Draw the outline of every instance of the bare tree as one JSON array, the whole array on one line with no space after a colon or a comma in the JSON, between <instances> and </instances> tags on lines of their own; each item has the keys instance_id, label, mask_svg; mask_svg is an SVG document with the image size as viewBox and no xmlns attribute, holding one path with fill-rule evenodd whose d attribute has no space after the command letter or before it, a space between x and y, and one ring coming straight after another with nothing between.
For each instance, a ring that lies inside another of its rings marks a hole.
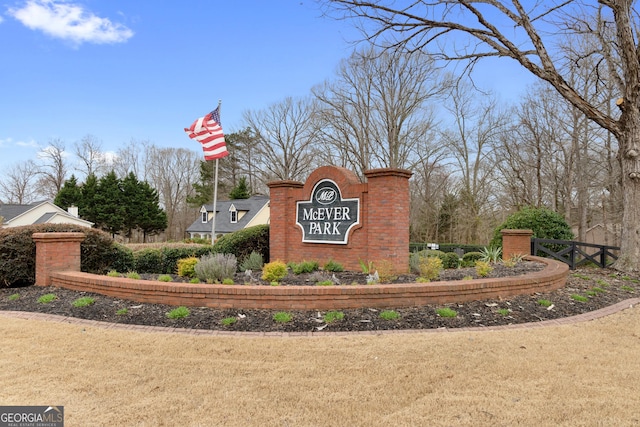
<instances>
[{"instance_id":1,"label":"bare tree","mask_svg":"<svg viewBox=\"0 0 640 427\"><path fill-rule=\"evenodd\" d=\"M512 58L535 76L548 82L568 101L592 121L612 134L619 141L622 176L623 210L621 253L614 267L628 271L640 271L640 58L637 53L640 19L632 0L575 0L538 2L525 8L519 0L415 1L404 7L397 7L392 2L351 0L327 0L328 4L342 13L342 17L356 18L371 28L363 27L367 38L386 47L402 47L412 51L424 51L429 45L438 50L438 57L445 60L467 61L469 71L477 61L489 57ZM591 37L595 47L587 53L600 70L607 71L606 75L616 86L620 95L618 114L584 97L579 88L572 85L566 70L562 68L564 53L555 47L560 38L568 35ZM447 43L454 36L459 43Z\"/></svg>"},{"instance_id":2,"label":"bare tree","mask_svg":"<svg viewBox=\"0 0 640 427\"><path fill-rule=\"evenodd\" d=\"M147 163L149 156L149 151L154 144L146 140L140 141L132 139L125 147L118 149L116 154L112 162L111 167L119 178L125 178L131 171L139 180L148 180L147 171Z\"/></svg>"},{"instance_id":3,"label":"bare tree","mask_svg":"<svg viewBox=\"0 0 640 427\"><path fill-rule=\"evenodd\" d=\"M66 178L68 171L68 166L65 151L65 145L63 141L59 139L51 140L49 145L39 152L38 156L42 163L39 169L38 189L39 193L53 200L62 187Z\"/></svg>"},{"instance_id":4,"label":"bare tree","mask_svg":"<svg viewBox=\"0 0 640 427\"><path fill-rule=\"evenodd\" d=\"M412 55L399 51L380 51L370 48L353 54L340 65L337 78L313 89L313 93L320 102L319 117L323 139L331 144L334 149L325 151L331 156L327 161L342 160L341 166L350 166L363 178L365 170L377 167L406 168L421 162L420 149L430 137L435 122L432 103L448 86L431 59L425 55Z\"/></svg>"},{"instance_id":5,"label":"bare tree","mask_svg":"<svg viewBox=\"0 0 640 427\"><path fill-rule=\"evenodd\" d=\"M85 177L93 174L100 177L104 173L107 166L105 156L102 150L102 142L94 136L88 134L82 138L79 142L74 143L74 150L76 155L80 161L78 169Z\"/></svg>"},{"instance_id":6,"label":"bare tree","mask_svg":"<svg viewBox=\"0 0 640 427\"><path fill-rule=\"evenodd\" d=\"M36 183L38 177L39 171L38 167L35 162L31 160L13 165L5 172L5 176L0 182L0 193L5 203L16 204L28 204L35 201L37 192L34 184Z\"/></svg>"},{"instance_id":7,"label":"bare tree","mask_svg":"<svg viewBox=\"0 0 640 427\"><path fill-rule=\"evenodd\" d=\"M255 135L259 142L258 147L261 159L260 167L263 181L278 180L304 180L313 167L314 161L312 148L318 132L313 120L315 109L315 105L311 99L295 99L288 97L282 101L271 105L266 110L254 111L245 111L244 116L247 125Z\"/></svg>"},{"instance_id":8,"label":"bare tree","mask_svg":"<svg viewBox=\"0 0 640 427\"><path fill-rule=\"evenodd\" d=\"M486 220L482 212L489 207L489 202L494 192L494 166L492 160L492 151L508 123L506 115L497 108L495 99L485 95L481 100L471 85L461 82L453 87L446 107L453 119L453 125L443 132L441 138L442 143L448 150L450 160L458 181L456 191L459 202L458 233L461 243L477 243L488 240L487 236L480 236L479 231Z\"/></svg>"}]
</instances>

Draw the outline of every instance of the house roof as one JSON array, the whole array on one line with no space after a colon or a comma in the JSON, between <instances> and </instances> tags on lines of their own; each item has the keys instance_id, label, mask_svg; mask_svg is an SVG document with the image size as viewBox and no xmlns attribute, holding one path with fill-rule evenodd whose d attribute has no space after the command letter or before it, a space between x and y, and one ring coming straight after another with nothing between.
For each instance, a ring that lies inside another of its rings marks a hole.
<instances>
[{"instance_id":1,"label":"house roof","mask_svg":"<svg viewBox=\"0 0 640 427\"><path fill-rule=\"evenodd\" d=\"M31 222L33 224L38 224L51 222L52 219L58 216L67 218L75 223L84 223L89 227L93 225L93 223L74 216L70 214L66 211L60 208L48 200L32 202L31 204L6 204L0 203L0 215L3 219L2 226L10 226L12 221L19 223L22 216L41 207L44 207L45 211L39 218Z\"/></svg>"},{"instance_id":2,"label":"house roof","mask_svg":"<svg viewBox=\"0 0 640 427\"><path fill-rule=\"evenodd\" d=\"M230 233L245 228L247 225L260 211L269 201L269 196L256 195L246 199L240 199L217 201L216 206L216 221L215 228L216 234L221 233ZM185 231L195 233L211 233L212 227L211 221L204 222L199 218ZM237 211L246 211L245 215L238 219L237 223L231 223L229 212L232 204ZM213 212L213 203L202 206L209 212Z\"/></svg>"}]
</instances>

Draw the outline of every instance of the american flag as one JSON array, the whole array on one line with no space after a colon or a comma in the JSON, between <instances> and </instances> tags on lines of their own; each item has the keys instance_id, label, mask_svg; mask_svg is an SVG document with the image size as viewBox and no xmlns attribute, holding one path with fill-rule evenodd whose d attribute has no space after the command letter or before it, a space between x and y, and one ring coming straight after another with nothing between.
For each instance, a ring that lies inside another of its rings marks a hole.
<instances>
[{"instance_id":1,"label":"american flag","mask_svg":"<svg viewBox=\"0 0 640 427\"><path fill-rule=\"evenodd\" d=\"M229 154L227 150L223 132L220 121L219 105L216 109L203 117L199 118L188 128L184 129L189 137L198 141L202 144L205 160L213 160L225 157Z\"/></svg>"}]
</instances>

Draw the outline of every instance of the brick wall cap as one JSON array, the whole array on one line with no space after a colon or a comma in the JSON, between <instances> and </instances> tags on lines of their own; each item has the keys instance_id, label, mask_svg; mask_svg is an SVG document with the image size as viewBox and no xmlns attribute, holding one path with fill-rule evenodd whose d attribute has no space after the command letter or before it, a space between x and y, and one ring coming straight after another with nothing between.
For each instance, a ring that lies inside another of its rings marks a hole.
<instances>
[{"instance_id":1,"label":"brick wall cap","mask_svg":"<svg viewBox=\"0 0 640 427\"><path fill-rule=\"evenodd\" d=\"M303 183L293 180L282 180L280 181L272 181L267 183L268 188L301 188L303 187Z\"/></svg>"},{"instance_id":2,"label":"brick wall cap","mask_svg":"<svg viewBox=\"0 0 640 427\"><path fill-rule=\"evenodd\" d=\"M34 233L31 238L35 241L58 241L62 242L67 241L81 241L85 239L85 234L81 232L47 232L43 233Z\"/></svg>"},{"instance_id":3,"label":"brick wall cap","mask_svg":"<svg viewBox=\"0 0 640 427\"><path fill-rule=\"evenodd\" d=\"M408 170L393 168L381 168L379 169L374 169L368 170L364 172L365 176L369 179L374 178L390 176L395 176L404 178L408 179L412 176L412 172Z\"/></svg>"},{"instance_id":4,"label":"brick wall cap","mask_svg":"<svg viewBox=\"0 0 640 427\"><path fill-rule=\"evenodd\" d=\"M518 235L527 236L525 235L531 236L533 235L533 231L528 229L504 229L500 231L503 236L508 235Z\"/></svg>"}]
</instances>

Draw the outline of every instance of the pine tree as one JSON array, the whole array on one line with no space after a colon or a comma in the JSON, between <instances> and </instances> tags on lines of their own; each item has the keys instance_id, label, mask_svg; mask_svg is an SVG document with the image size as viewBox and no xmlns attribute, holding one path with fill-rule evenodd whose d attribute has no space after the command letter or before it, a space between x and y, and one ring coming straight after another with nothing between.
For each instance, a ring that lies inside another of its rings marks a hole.
<instances>
[{"instance_id":1,"label":"pine tree","mask_svg":"<svg viewBox=\"0 0 640 427\"><path fill-rule=\"evenodd\" d=\"M234 187L229 195L230 199L248 199L251 195L247 186L246 177L242 176L239 180L238 186Z\"/></svg>"},{"instance_id":2,"label":"pine tree","mask_svg":"<svg viewBox=\"0 0 640 427\"><path fill-rule=\"evenodd\" d=\"M66 210L71 206L75 206L79 207L82 197L82 192L80 186L78 185L76 177L73 174L69 179L65 181L63 186L57 194L54 200L54 204L63 209Z\"/></svg>"}]
</instances>

